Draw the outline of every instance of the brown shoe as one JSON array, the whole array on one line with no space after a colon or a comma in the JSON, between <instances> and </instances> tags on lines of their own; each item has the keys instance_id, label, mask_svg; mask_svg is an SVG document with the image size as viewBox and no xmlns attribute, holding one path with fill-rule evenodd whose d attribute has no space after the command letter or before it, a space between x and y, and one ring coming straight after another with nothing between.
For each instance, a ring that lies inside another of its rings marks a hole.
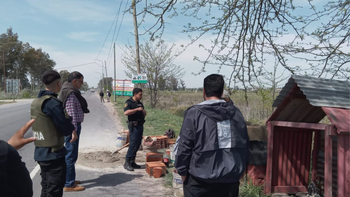
<instances>
[{"instance_id":1,"label":"brown shoe","mask_svg":"<svg viewBox=\"0 0 350 197\"><path fill-rule=\"evenodd\" d=\"M66 187L62 188L64 189L64 192L68 192L81 191L85 190L86 189L82 186L75 185L71 187Z\"/></svg>"}]
</instances>

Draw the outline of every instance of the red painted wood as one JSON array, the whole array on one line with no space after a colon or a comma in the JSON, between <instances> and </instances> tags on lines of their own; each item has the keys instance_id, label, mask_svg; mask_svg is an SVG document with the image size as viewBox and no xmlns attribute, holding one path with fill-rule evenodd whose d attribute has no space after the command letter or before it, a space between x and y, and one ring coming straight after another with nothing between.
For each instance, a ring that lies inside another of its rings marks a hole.
<instances>
[{"instance_id":1,"label":"red painted wood","mask_svg":"<svg viewBox=\"0 0 350 197\"><path fill-rule=\"evenodd\" d=\"M332 197L332 140L330 136L334 129L333 125L330 125L326 127L325 132L325 171L324 190L324 197Z\"/></svg>"},{"instance_id":2,"label":"red painted wood","mask_svg":"<svg viewBox=\"0 0 350 197\"><path fill-rule=\"evenodd\" d=\"M320 142L320 133L319 131L315 131L313 148L312 159L312 180L315 184L316 183L317 175L317 162L320 143L319 140Z\"/></svg>"},{"instance_id":3,"label":"red painted wood","mask_svg":"<svg viewBox=\"0 0 350 197\"><path fill-rule=\"evenodd\" d=\"M282 131L277 132L279 133L279 137L278 142L277 142L279 146L278 147L279 151L277 159L278 159L278 174L275 175L278 180L278 184L276 185L280 186L284 183L282 183L282 178L280 177L283 177L283 167L284 151L283 146L284 132Z\"/></svg>"},{"instance_id":4,"label":"red painted wood","mask_svg":"<svg viewBox=\"0 0 350 197\"><path fill-rule=\"evenodd\" d=\"M308 131L312 132L314 130L324 130L325 128L328 124L314 123L307 123L297 122L279 121L273 121L275 126L284 127L288 127L304 129L311 129Z\"/></svg>"},{"instance_id":5,"label":"red painted wood","mask_svg":"<svg viewBox=\"0 0 350 197\"><path fill-rule=\"evenodd\" d=\"M279 146L278 144L281 133L282 132L278 132L281 130L281 127L274 127L274 147L275 147L273 151L273 160L272 179L272 183L271 187L273 190L274 186L278 185L278 176L280 173L278 167L279 159L278 161L279 151Z\"/></svg>"},{"instance_id":6,"label":"red painted wood","mask_svg":"<svg viewBox=\"0 0 350 197\"><path fill-rule=\"evenodd\" d=\"M350 135L344 135L345 137L345 145L348 145L346 146L345 157L345 192L344 196L350 196Z\"/></svg>"},{"instance_id":7,"label":"red painted wood","mask_svg":"<svg viewBox=\"0 0 350 197\"><path fill-rule=\"evenodd\" d=\"M272 189L271 182L272 184L272 180L273 156L273 150L274 140L273 136L274 132L274 127L272 122L268 122L267 126L268 128L268 136L267 155L267 159L266 176L265 189L265 193L270 194Z\"/></svg>"},{"instance_id":8,"label":"red painted wood","mask_svg":"<svg viewBox=\"0 0 350 197\"><path fill-rule=\"evenodd\" d=\"M305 181L303 177L305 176L305 171L306 165L305 167L306 161L305 162L307 154L306 152L308 152L304 149L306 148L305 143L307 143L307 135L306 137L305 132L303 132L301 133L302 139L300 142L301 143L300 145L302 148L300 160L301 164L300 173L300 184L298 185L305 185L305 184L304 180Z\"/></svg>"},{"instance_id":9,"label":"red painted wood","mask_svg":"<svg viewBox=\"0 0 350 197\"><path fill-rule=\"evenodd\" d=\"M288 170L287 161L288 163L288 146L289 132L285 131L284 132L284 137L282 142L283 152L282 169L282 176L280 177L282 180L282 184L278 186L287 186L287 174L289 173Z\"/></svg>"},{"instance_id":10,"label":"red painted wood","mask_svg":"<svg viewBox=\"0 0 350 197\"><path fill-rule=\"evenodd\" d=\"M305 132L305 135L307 135L307 142L305 143L306 155L305 161L306 163L305 168L304 179L304 183L307 187L309 180L310 173L311 157L311 153L312 137L312 133L310 132Z\"/></svg>"},{"instance_id":11,"label":"red painted wood","mask_svg":"<svg viewBox=\"0 0 350 197\"><path fill-rule=\"evenodd\" d=\"M302 146L300 145L298 145L297 159L296 174L296 185L301 185L300 180L301 176L302 178L301 171L301 159L300 159L302 155ZM302 132L298 131L297 134L298 132L298 142L302 142L303 136L302 137Z\"/></svg>"},{"instance_id":12,"label":"red painted wood","mask_svg":"<svg viewBox=\"0 0 350 197\"><path fill-rule=\"evenodd\" d=\"M306 193L307 192L307 188L304 186L275 186L274 189L275 193L289 193L287 194L302 192Z\"/></svg>"},{"instance_id":13,"label":"red painted wood","mask_svg":"<svg viewBox=\"0 0 350 197\"><path fill-rule=\"evenodd\" d=\"M345 138L349 136L347 135L339 134L338 136L337 157L338 155L337 161L338 159L338 166L337 164L338 170L338 197L350 197L348 196L344 196L345 192L345 152L345 146L346 148L345 140L346 142ZM346 186L349 187L349 185Z\"/></svg>"},{"instance_id":14,"label":"red painted wood","mask_svg":"<svg viewBox=\"0 0 350 197\"><path fill-rule=\"evenodd\" d=\"M327 107L322 107L322 109L326 114L331 123L336 126L337 130L335 131L338 133L350 133L350 123L349 119L350 115L350 109L335 108Z\"/></svg>"},{"instance_id":15,"label":"red painted wood","mask_svg":"<svg viewBox=\"0 0 350 197\"><path fill-rule=\"evenodd\" d=\"M297 166L298 168L297 163L297 153L298 155L297 148L299 146L295 145L298 141L297 139L298 135L298 132L293 132L293 136L292 138L294 146L293 145L292 160L292 167L291 176L292 174L291 186L296 186L296 182L298 175L297 177L296 171Z\"/></svg>"},{"instance_id":16,"label":"red painted wood","mask_svg":"<svg viewBox=\"0 0 350 197\"><path fill-rule=\"evenodd\" d=\"M292 132L288 132L287 134L288 138L287 139L286 144L288 144L288 148L287 165L287 170L286 185L288 186L292 186L291 182L292 182L291 180L294 174L292 174L292 162L293 156L292 152L293 148L293 135L294 131Z\"/></svg>"}]
</instances>

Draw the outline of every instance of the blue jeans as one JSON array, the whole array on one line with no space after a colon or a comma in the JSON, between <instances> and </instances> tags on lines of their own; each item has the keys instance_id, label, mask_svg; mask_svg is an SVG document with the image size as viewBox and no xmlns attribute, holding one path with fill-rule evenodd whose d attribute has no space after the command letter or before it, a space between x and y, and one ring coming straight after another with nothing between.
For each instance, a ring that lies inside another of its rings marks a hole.
<instances>
[{"instance_id":1,"label":"blue jeans","mask_svg":"<svg viewBox=\"0 0 350 197\"><path fill-rule=\"evenodd\" d=\"M130 133L129 131L130 142L128 150L126 156L127 159L129 159L133 157L136 157L136 154L140 147L142 139L143 131L143 124L141 124L139 125L132 128L134 129L129 128Z\"/></svg>"},{"instance_id":2,"label":"blue jeans","mask_svg":"<svg viewBox=\"0 0 350 197\"><path fill-rule=\"evenodd\" d=\"M72 136L65 136L65 148L67 149L67 153L65 157L66 161L67 169L66 174L66 178L65 187L72 187L74 183L76 177L75 168L75 164L78 158L79 141L81 130L81 125L79 122L77 125L77 131L78 139L72 143L70 143Z\"/></svg>"}]
</instances>

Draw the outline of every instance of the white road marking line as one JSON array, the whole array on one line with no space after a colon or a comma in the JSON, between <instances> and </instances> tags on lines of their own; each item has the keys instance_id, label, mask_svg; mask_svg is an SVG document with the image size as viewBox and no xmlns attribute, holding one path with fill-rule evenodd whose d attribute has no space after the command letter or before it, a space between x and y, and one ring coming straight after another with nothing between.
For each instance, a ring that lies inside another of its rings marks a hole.
<instances>
[{"instance_id":1,"label":"white road marking line","mask_svg":"<svg viewBox=\"0 0 350 197\"><path fill-rule=\"evenodd\" d=\"M40 169L40 167L41 166L37 165L36 166L30 174L31 179L33 179L37 173Z\"/></svg>"}]
</instances>

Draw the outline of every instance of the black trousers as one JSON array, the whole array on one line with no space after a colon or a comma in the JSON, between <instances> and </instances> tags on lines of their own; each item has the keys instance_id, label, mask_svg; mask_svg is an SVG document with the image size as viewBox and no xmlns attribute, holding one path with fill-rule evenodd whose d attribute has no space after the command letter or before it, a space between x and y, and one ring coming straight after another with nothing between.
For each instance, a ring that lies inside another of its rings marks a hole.
<instances>
[{"instance_id":1,"label":"black trousers","mask_svg":"<svg viewBox=\"0 0 350 197\"><path fill-rule=\"evenodd\" d=\"M137 152L139 149L141 144L143 132L143 124L139 124L138 126L130 128L129 126L129 131L130 142L128 150L126 156L127 159L129 159L133 157L136 157Z\"/></svg>"},{"instance_id":2,"label":"black trousers","mask_svg":"<svg viewBox=\"0 0 350 197\"><path fill-rule=\"evenodd\" d=\"M41 175L42 179L41 183L42 187L41 193L41 197L62 197L63 195L63 188L65 184L66 176L66 164L65 159L64 157L56 160L46 161L38 161L39 164L41 169Z\"/></svg>"},{"instance_id":3,"label":"black trousers","mask_svg":"<svg viewBox=\"0 0 350 197\"><path fill-rule=\"evenodd\" d=\"M184 195L184 197L238 197L239 191L239 182L233 183L209 183L199 180L192 176L188 174L188 175L183 185Z\"/></svg>"}]
</instances>

